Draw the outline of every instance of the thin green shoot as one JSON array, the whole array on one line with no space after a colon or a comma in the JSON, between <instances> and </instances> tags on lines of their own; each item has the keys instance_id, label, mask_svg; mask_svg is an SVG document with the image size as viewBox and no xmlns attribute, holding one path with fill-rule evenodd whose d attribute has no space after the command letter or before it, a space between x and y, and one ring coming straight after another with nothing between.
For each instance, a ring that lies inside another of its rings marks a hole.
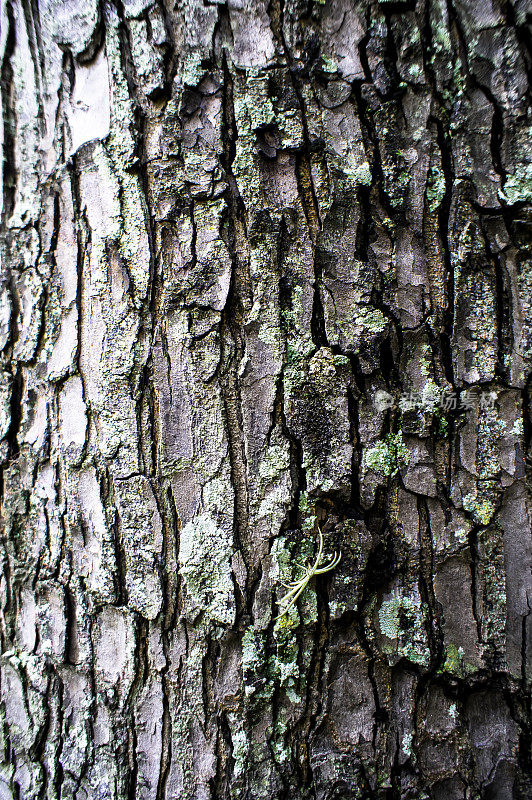
<instances>
[{"instance_id":1,"label":"thin green shoot","mask_svg":"<svg viewBox=\"0 0 532 800\"><path fill-rule=\"evenodd\" d=\"M280 612L276 620L283 616L293 607L311 579L316 575L327 573L337 566L341 558L341 553L334 553L329 562L323 562L323 536L320 530L319 535L319 542L317 555L314 563L306 566L299 564L296 565L304 570L304 575L299 580L287 583L281 583L282 586L288 590L279 603Z\"/></svg>"}]
</instances>

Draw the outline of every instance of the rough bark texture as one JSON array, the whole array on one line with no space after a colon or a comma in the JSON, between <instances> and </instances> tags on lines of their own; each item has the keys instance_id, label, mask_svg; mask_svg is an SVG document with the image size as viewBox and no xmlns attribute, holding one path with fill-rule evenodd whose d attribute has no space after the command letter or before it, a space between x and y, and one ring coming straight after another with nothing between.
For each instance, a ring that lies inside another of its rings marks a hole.
<instances>
[{"instance_id":1,"label":"rough bark texture","mask_svg":"<svg viewBox=\"0 0 532 800\"><path fill-rule=\"evenodd\" d=\"M382 799L505 800L530 798L531 552L527 467L532 353L532 268L529 261L532 166L528 80L531 64L526 0L364 0L4 0L1 19L3 142L0 418L2 489L0 800ZM293 610L276 620L284 582L296 579L314 553L319 525L327 553L342 551L340 566L310 583Z\"/></svg>"}]
</instances>

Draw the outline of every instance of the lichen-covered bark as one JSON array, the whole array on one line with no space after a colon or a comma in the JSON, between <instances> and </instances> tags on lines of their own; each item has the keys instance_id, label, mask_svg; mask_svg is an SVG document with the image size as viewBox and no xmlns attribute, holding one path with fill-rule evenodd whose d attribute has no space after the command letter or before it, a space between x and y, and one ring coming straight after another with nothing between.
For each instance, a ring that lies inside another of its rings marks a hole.
<instances>
[{"instance_id":1,"label":"lichen-covered bark","mask_svg":"<svg viewBox=\"0 0 532 800\"><path fill-rule=\"evenodd\" d=\"M532 67L527 0L77 0L5 0L1 10L2 200L0 299L0 457L2 464L2 575L0 581L0 799L35 800L311 800L524 800L531 796L532 560L528 473L532 361L531 154L528 76ZM342 552L340 565L312 581L290 613L277 618L283 587L314 557L318 527L323 531L326 553Z\"/></svg>"}]
</instances>

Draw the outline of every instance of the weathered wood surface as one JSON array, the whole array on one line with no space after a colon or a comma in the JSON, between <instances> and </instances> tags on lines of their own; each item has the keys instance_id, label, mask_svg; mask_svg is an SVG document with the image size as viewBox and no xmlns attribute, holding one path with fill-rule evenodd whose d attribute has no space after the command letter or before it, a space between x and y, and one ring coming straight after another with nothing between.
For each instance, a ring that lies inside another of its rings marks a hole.
<instances>
[{"instance_id":1,"label":"weathered wood surface","mask_svg":"<svg viewBox=\"0 0 532 800\"><path fill-rule=\"evenodd\" d=\"M530 5L524 0L424 0L397 2L341 0L101 0L4 0L1 13L3 143L0 302L0 413L2 501L0 800L174 800L241 799L524 800L531 797L531 538L527 476L532 346L530 77ZM311 585L288 615L275 621L283 582L297 579L316 548L315 516L324 533L326 552L342 551L340 565Z\"/></svg>"}]
</instances>

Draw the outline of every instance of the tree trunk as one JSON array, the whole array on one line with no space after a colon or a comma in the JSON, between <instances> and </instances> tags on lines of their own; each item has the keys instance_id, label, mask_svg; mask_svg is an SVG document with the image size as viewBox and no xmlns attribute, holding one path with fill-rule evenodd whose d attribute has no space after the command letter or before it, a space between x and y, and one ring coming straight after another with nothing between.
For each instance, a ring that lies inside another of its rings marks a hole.
<instances>
[{"instance_id":1,"label":"tree trunk","mask_svg":"<svg viewBox=\"0 0 532 800\"><path fill-rule=\"evenodd\" d=\"M1 21L3 141L0 312L0 414L2 501L0 800L282 800L508 800L532 797L530 721L532 550L527 486L532 362L531 158L528 78L532 65L525 0L72 0L4 0ZM311 578L297 599L282 585ZM324 545L316 576L304 571L317 557L321 531ZM325 572L335 550L341 562Z\"/></svg>"}]
</instances>

